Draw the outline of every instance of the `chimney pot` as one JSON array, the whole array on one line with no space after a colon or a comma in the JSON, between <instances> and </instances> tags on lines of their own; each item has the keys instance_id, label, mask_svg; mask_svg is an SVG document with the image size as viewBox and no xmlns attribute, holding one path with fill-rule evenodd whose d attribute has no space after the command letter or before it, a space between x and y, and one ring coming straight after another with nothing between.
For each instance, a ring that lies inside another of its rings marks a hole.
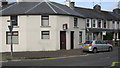
<instances>
[{"instance_id":1,"label":"chimney pot","mask_svg":"<svg viewBox=\"0 0 120 68\"><path fill-rule=\"evenodd\" d=\"M120 14L120 9L118 8L114 9L113 10L114 13Z\"/></svg>"},{"instance_id":2,"label":"chimney pot","mask_svg":"<svg viewBox=\"0 0 120 68\"><path fill-rule=\"evenodd\" d=\"M98 11L101 11L101 6L97 4L92 8Z\"/></svg>"},{"instance_id":3,"label":"chimney pot","mask_svg":"<svg viewBox=\"0 0 120 68\"><path fill-rule=\"evenodd\" d=\"M66 0L65 2L65 6L66 5L69 7L74 8L75 4L75 2L71 2L70 0Z\"/></svg>"}]
</instances>

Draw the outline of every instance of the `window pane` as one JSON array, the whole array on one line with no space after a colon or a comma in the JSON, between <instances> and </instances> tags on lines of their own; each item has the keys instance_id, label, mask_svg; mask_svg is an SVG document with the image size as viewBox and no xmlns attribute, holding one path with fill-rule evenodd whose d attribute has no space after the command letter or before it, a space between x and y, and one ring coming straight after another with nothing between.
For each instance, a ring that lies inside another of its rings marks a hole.
<instances>
[{"instance_id":1,"label":"window pane","mask_svg":"<svg viewBox=\"0 0 120 68\"><path fill-rule=\"evenodd\" d=\"M13 31L15 32L12 32L12 43L14 44L18 44L19 40L18 42L19 39L18 36L18 32L17 31ZM6 32L6 44L11 44L11 33L10 32Z\"/></svg>"},{"instance_id":2,"label":"window pane","mask_svg":"<svg viewBox=\"0 0 120 68\"><path fill-rule=\"evenodd\" d=\"M18 44L18 36L13 36L12 39L14 41L11 41L15 44Z\"/></svg>"},{"instance_id":3,"label":"window pane","mask_svg":"<svg viewBox=\"0 0 120 68\"><path fill-rule=\"evenodd\" d=\"M87 27L89 27L89 23L87 23Z\"/></svg>"},{"instance_id":4,"label":"window pane","mask_svg":"<svg viewBox=\"0 0 120 68\"><path fill-rule=\"evenodd\" d=\"M76 18L74 18L74 26L77 27L78 21L78 19Z\"/></svg>"},{"instance_id":5,"label":"window pane","mask_svg":"<svg viewBox=\"0 0 120 68\"><path fill-rule=\"evenodd\" d=\"M17 26L18 24L17 20L17 16L11 16L11 19L13 26Z\"/></svg>"},{"instance_id":6,"label":"window pane","mask_svg":"<svg viewBox=\"0 0 120 68\"><path fill-rule=\"evenodd\" d=\"M89 22L89 19L87 19L87 22Z\"/></svg>"},{"instance_id":7,"label":"window pane","mask_svg":"<svg viewBox=\"0 0 120 68\"><path fill-rule=\"evenodd\" d=\"M47 20L43 20L42 23L43 21L42 26L49 26L49 22L48 24L49 21Z\"/></svg>"},{"instance_id":8,"label":"window pane","mask_svg":"<svg viewBox=\"0 0 120 68\"><path fill-rule=\"evenodd\" d=\"M49 39L49 35L43 35L43 39Z\"/></svg>"},{"instance_id":9,"label":"window pane","mask_svg":"<svg viewBox=\"0 0 120 68\"><path fill-rule=\"evenodd\" d=\"M43 35L49 35L49 32L43 32Z\"/></svg>"},{"instance_id":10,"label":"window pane","mask_svg":"<svg viewBox=\"0 0 120 68\"><path fill-rule=\"evenodd\" d=\"M115 28L115 22L113 20L113 24L112 27Z\"/></svg>"},{"instance_id":11,"label":"window pane","mask_svg":"<svg viewBox=\"0 0 120 68\"><path fill-rule=\"evenodd\" d=\"M11 42L11 36L8 36L7 44L10 44Z\"/></svg>"},{"instance_id":12,"label":"window pane","mask_svg":"<svg viewBox=\"0 0 120 68\"><path fill-rule=\"evenodd\" d=\"M101 28L101 20L98 20L98 27Z\"/></svg>"},{"instance_id":13,"label":"window pane","mask_svg":"<svg viewBox=\"0 0 120 68\"><path fill-rule=\"evenodd\" d=\"M104 23L104 28L106 28L106 20Z\"/></svg>"},{"instance_id":14,"label":"window pane","mask_svg":"<svg viewBox=\"0 0 120 68\"><path fill-rule=\"evenodd\" d=\"M95 25L95 20L93 20L93 27L95 27L96 23Z\"/></svg>"},{"instance_id":15,"label":"window pane","mask_svg":"<svg viewBox=\"0 0 120 68\"><path fill-rule=\"evenodd\" d=\"M42 39L49 39L50 38L49 33L49 31L42 31Z\"/></svg>"},{"instance_id":16,"label":"window pane","mask_svg":"<svg viewBox=\"0 0 120 68\"><path fill-rule=\"evenodd\" d=\"M44 26L49 26L49 16L42 16L42 20L41 25Z\"/></svg>"}]
</instances>

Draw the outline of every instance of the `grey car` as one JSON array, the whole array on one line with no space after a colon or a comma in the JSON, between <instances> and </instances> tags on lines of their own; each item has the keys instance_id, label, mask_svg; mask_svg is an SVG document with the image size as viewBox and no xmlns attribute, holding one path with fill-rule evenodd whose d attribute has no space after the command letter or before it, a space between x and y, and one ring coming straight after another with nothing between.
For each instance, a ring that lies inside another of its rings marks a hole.
<instances>
[{"instance_id":1,"label":"grey car","mask_svg":"<svg viewBox=\"0 0 120 68\"><path fill-rule=\"evenodd\" d=\"M83 51L88 51L96 53L100 51L112 51L113 50L113 46L110 44L108 44L100 40L94 40L92 41L86 41L83 45Z\"/></svg>"}]
</instances>

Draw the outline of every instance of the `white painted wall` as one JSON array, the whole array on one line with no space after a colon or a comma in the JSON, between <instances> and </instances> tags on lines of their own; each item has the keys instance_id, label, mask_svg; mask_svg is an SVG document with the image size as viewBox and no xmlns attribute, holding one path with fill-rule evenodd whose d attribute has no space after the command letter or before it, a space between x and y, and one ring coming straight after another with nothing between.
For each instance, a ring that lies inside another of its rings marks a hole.
<instances>
[{"instance_id":1,"label":"white painted wall","mask_svg":"<svg viewBox=\"0 0 120 68\"><path fill-rule=\"evenodd\" d=\"M20 20L23 19L19 16L18 15L18 26L13 29L13 31L19 31L19 44L13 44L13 50L14 52L19 51L26 51L26 46L25 48L26 45L26 41L25 43L26 40L26 36L25 38L26 34L25 35L26 31L24 31L26 26L25 24L26 22L19 23L21 21L25 21L25 18L24 20ZM9 31L8 26L9 22L6 21L11 19L10 18L9 16L5 16L3 17L2 18L2 51L5 52L10 52L11 50L10 51L11 47L10 49L10 44L6 44L6 31Z\"/></svg>"},{"instance_id":2,"label":"white painted wall","mask_svg":"<svg viewBox=\"0 0 120 68\"><path fill-rule=\"evenodd\" d=\"M22 15L18 16L18 26L13 29L13 31L19 31L19 44L15 45L14 43L13 47L14 45L14 52L29 51L51 51L60 50L60 31L64 31L63 28L63 24L68 24L68 29L66 31L66 47L68 51L70 48L70 31L74 31L74 45L75 49L80 48L79 43L79 31L82 31L83 38L83 42L85 42L85 20L80 18L78 18L78 28L74 28L74 17L70 16L54 15L50 15L49 18L49 27L42 27L41 24L41 15ZM6 21L11 19L10 18L9 16L3 16L2 19L2 38L3 36L2 44L3 48L2 46L3 51L1 52L10 52L10 45L6 45L6 31L9 31L8 26L8 22ZM50 39L41 39L41 31L50 31Z\"/></svg>"},{"instance_id":3,"label":"white painted wall","mask_svg":"<svg viewBox=\"0 0 120 68\"><path fill-rule=\"evenodd\" d=\"M0 41L1 39L0 44L0 52L2 52L2 17L0 17Z\"/></svg>"},{"instance_id":4,"label":"white painted wall","mask_svg":"<svg viewBox=\"0 0 120 68\"><path fill-rule=\"evenodd\" d=\"M3 52L2 51L2 17L0 15L0 52ZM2 60L2 54L0 53L0 60ZM0 61L0 67L2 67L2 63Z\"/></svg>"}]
</instances>

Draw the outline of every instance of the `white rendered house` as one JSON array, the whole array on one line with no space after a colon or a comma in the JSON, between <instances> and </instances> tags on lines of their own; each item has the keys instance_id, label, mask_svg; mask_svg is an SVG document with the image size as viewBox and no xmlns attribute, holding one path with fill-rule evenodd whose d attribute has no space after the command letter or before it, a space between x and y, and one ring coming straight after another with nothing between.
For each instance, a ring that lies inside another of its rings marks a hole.
<instances>
[{"instance_id":1,"label":"white rendered house","mask_svg":"<svg viewBox=\"0 0 120 68\"><path fill-rule=\"evenodd\" d=\"M24 2L14 3L12 4L8 7L2 10L1 9L2 15L1 17L0 15L0 19L2 19L2 21L0 23L2 26L2 32L0 36L2 36L2 40L1 44L2 48L1 52L10 52L11 34L9 31L8 24L9 24L8 20L14 20L16 21L12 22L14 26L13 27L13 31L12 35L13 39L13 50L14 52L33 51L52 51L64 49L68 50L71 49L75 49L80 48L80 45L78 44L85 42L85 21L82 14L77 13L77 12L65 5L63 5L53 2L45 1L42 2Z\"/></svg>"}]
</instances>

